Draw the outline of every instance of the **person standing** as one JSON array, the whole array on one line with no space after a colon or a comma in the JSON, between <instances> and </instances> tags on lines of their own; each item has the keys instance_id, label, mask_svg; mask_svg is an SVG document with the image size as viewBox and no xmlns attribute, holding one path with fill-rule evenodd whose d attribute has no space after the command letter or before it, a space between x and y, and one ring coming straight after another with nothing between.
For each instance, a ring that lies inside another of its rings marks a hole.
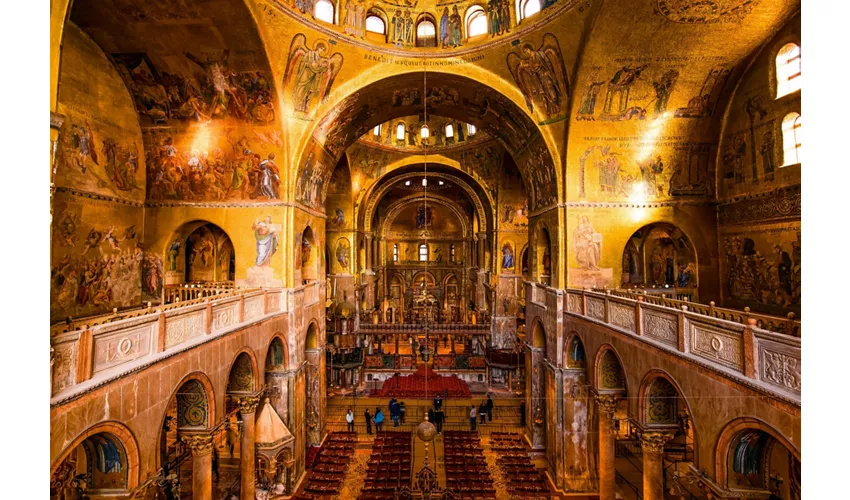
<instances>
[{"instance_id":1,"label":"person standing","mask_svg":"<svg viewBox=\"0 0 850 500\"><path fill-rule=\"evenodd\" d=\"M442 399L439 393L437 393L433 401L433 407L437 410L441 409L442 405Z\"/></svg>"},{"instance_id":2,"label":"person standing","mask_svg":"<svg viewBox=\"0 0 850 500\"><path fill-rule=\"evenodd\" d=\"M366 430L367 434L370 435L372 434L372 416L368 408L365 410L365 414Z\"/></svg>"},{"instance_id":3,"label":"person standing","mask_svg":"<svg viewBox=\"0 0 850 500\"><path fill-rule=\"evenodd\" d=\"M212 457L212 471L215 478L215 482L219 482L219 456L218 451L216 446L213 446Z\"/></svg>"},{"instance_id":4,"label":"person standing","mask_svg":"<svg viewBox=\"0 0 850 500\"><path fill-rule=\"evenodd\" d=\"M489 394L488 393L486 404L487 418L489 422L492 422L492 417L494 405L494 403Z\"/></svg>"},{"instance_id":5,"label":"person standing","mask_svg":"<svg viewBox=\"0 0 850 500\"><path fill-rule=\"evenodd\" d=\"M479 410L480 424L482 424L483 425L486 421L486 412L487 414L486 406L486 402L481 401L483 402L479 405Z\"/></svg>"},{"instance_id":6,"label":"person standing","mask_svg":"<svg viewBox=\"0 0 850 500\"><path fill-rule=\"evenodd\" d=\"M376 429L376 432L381 432L383 427L383 423L385 418L380 408L376 408L376 412L374 417L374 421Z\"/></svg>"},{"instance_id":7,"label":"person standing","mask_svg":"<svg viewBox=\"0 0 850 500\"><path fill-rule=\"evenodd\" d=\"M442 425L445 417L444 413L442 409L441 409L434 412L434 420L433 422L436 427L438 435L441 435L442 431Z\"/></svg>"},{"instance_id":8,"label":"person standing","mask_svg":"<svg viewBox=\"0 0 850 500\"><path fill-rule=\"evenodd\" d=\"M236 424L230 423L228 426L226 433L226 440L229 450L230 457L233 458L234 456L234 448L236 443L238 439L238 435L236 429Z\"/></svg>"},{"instance_id":9,"label":"person standing","mask_svg":"<svg viewBox=\"0 0 850 500\"><path fill-rule=\"evenodd\" d=\"M475 431L476 429L476 409L475 404L471 405L471 409L469 414L471 431Z\"/></svg>"},{"instance_id":10,"label":"person standing","mask_svg":"<svg viewBox=\"0 0 850 500\"><path fill-rule=\"evenodd\" d=\"M353 411L349 408L346 415L347 429L350 433L355 431L354 424L354 416Z\"/></svg>"},{"instance_id":11,"label":"person standing","mask_svg":"<svg viewBox=\"0 0 850 500\"><path fill-rule=\"evenodd\" d=\"M406 410L406 408L404 402L398 402L398 407L400 423L403 425L405 424Z\"/></svg>"}]
</instances>

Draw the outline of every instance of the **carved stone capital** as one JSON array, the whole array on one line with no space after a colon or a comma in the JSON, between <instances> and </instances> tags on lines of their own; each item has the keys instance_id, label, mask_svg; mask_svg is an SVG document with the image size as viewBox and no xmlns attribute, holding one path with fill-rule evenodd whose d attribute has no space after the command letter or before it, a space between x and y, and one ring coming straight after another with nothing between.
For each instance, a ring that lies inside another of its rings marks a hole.
<instances>
[{"instance_id":1,"label":"carved stone capital","mask_svg":"<svg viewBox=\"0 0 850 500\"><path fill-rule=\"evenodd\" d=\"M245 396L236 398L234 398L239 407L239 411L243 414L251 414L256 412L258 405L260 401L260 398L256 396Z\"/></svg>"},{"instance_id":2,"label":"carved stone capital","mask_svg":"<svg viewBox=\"0 0 850 500\"><path fill-rule=\"evenodd\" d=\"M675 436L672 432L651 431L645 432L641 435L641 445L643 453L662 453L664 449L665 444Z\"/></svg>"},{"instance_id":3,"label":"carved stone capital","mask_svg":"<svg viewBox=\"0 0 850 500\"><path fill-rule=\"evenodd\" d=\"M190 448L193 456L201 456L210 453L213 448L213 443L212 436L208 434L187 434L181 436L181 440Z\"/></svg>"},{"instance_id":4,"label":"carved stone capital","mask_svg":"<svg viewBox=\"0 0 850 500\"><path fill-rule=\"evenodd\" d=\"M50 128L57 130L61 128L65 120L65 116L61 114L53 112L50 112Z\"/></svg>"},{"instance_id":5,"label":"carved stone capital","mask_svg":"<svg viewBox=\"0 0 850 500\"><path fill-rule=\"evenodd\" d=\"M601 416L609 419L613 419L616 406L618 400L617 396L611 395L596 395L595 397L599 410Z\"/></svg>"}]
</instances>

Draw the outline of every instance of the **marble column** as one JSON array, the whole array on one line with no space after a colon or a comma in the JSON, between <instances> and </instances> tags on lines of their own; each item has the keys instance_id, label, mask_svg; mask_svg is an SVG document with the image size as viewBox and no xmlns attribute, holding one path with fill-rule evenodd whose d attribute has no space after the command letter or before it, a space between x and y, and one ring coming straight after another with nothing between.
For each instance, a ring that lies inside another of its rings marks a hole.
<instances>
[{"instance_id":1,"label":"marble column","mask_svg":"<svg viewBox=\"0 0 850 500\"><path fill-rule=\"evenodd\" d=\"M255 492L255 414L259 401L259 397L249 396L237 398L237 401L242 418L242 431L240 451L240 471L241 475L240 486L240 500L254 500Z\"/></svg>"},{"instance_id":2,"label":"marble column","mask_svg":"<svg viewBox=\"0 0 850 500\"><path fill-rule=\"evenodd\" d=\"M646 500L664 500L664 476L663 461L662 457L665 443L673 438L674 434L671 432L647 431L641 435L641 444L643 459L643 498Z\"/></svg>"},{"instance_id":3,"label":"marble column","mask_svg":"<svg viewBox=\"0 0 850 500\"><path fill-rule=\"evenodd\" d=\"M366 274L373 274L373 263L372 261L373 257L372 238L372 234L365 234L365 260L364 264Z\"/></svg>"},{"instance_id":4,"label":"marble column","mask_svg":"<svg viewBox=\"0 0 850 500\"><path fill-rule=\"evenodd\" d=\"M598 411L599 427L599 500L615 500L615 438L613 430L613 421L617 400L616 396L610 395L596 395Z\"/></svg>"},{"instance_id":5,"label":"marble column","mask_svg":"<svg viewBox=\"0 0 850 500\"><path fill-rule=\"evenodd\" d=\"M212 457L213 441L211 436L207 434L187 434L180 437L182 441L190 448L193 460L192 481L193 500L212 500Z\"/></svg>"}]
</instances>

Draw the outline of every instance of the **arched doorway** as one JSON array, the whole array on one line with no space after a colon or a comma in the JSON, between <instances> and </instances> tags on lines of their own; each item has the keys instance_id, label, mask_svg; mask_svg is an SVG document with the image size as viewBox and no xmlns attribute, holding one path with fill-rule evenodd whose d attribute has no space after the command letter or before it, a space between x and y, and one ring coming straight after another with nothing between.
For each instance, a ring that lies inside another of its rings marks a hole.
<instances>
[{"instance_id":1,"label":"arched doorway","mask_svg":"<svg viewBox=\"0 0 850 500\"><path fill-rule=\"evenodd\" d=\"M535 273L538 282L546 285L550 285L552 281L552 246L549 231L542 224L538 224L535 234Z\"/></svg>"},{"instance_id":2,"label":"arched doorway","mask_svg":"<svg viewBox=\"0 0 850 500\"><path fill-rule=\"evenodd\" d=\"M166 304L177 300L189 300L203 295L200 289L224 289L233 287L235 275L235 249L232 241L226 232L217 225L204 221L193 221L184 224L176 230L165 250L166 257L164 283L164 296ZM187 292L187 288L194 291Z\"/></svg>"},{"instance_id":3,"label":"arched doorway","mask_svg":"<svg viewBox=\"0 0 850 500\"><path fill-rule=\"evenodd\" d=\"M291 386L294 380L288 372L288 349L280 336L276 335L272 340L269 346L265 362L265 381L272 406L286 425L290 425L290 414L289 397Z\"/></svg>"},{"instance_id":4,"label":"arched doorway","mask_svg":"<svg viewBox=\"0 0 850 500\"><path fill-rule=\"evenodd\" d=\"M316 246L316 238L311 227L307 226L302 234L300 252L301 261L300 263L301 277L304 283L316 281L318 276L319 259L318 254L319 250Z\"/></svg>"},{"instance_id":5,"label":"arched doorway","mask_svg":"<svg viewBox=\"0 0 850 500\"><path fill-rule=\"evenodd\" d=\"M594 372L598 420L599 460L598 468L600 498L614 498L616 469L615 468L615 445L616 439L629 436L629 426L620 424L628 421L628 393L625 372L619 357L613 347L607 344L602 346L597 353ZM632 477L632 482L640 485L641 477Z\"/></svg>"},{"instance_id":6,"label":"arched doorway","mask_svg":"<svg viewBox=\"0 0 850 500\"><path fill-rule=\"evenodd\" d=\"M694 300L698 281L697 255L693 243L683 231L673 224L660 222L644 226L635 232L627 242L623 251L622 264L622 286L632 288L637 287L660 293L664 290L670 295L675 294L679 298L686 297L690 300Z\"/></svg>"},{"instance_id":7,"label":"arched doorway","mask_svg":"<svg viewBox=\"0 0 850 500\"><path fill-rule=\"evenodd\" d=\"M315 320L309 324L305 335L304 358L306 362L306 411L307 433L307 445L318 445L323 434L322 429L324 425L325 379L325 360L323 350L319 342L320 331Z\"/></svg>"},{"instance_id":8,"label":"arched doorway","mask_svg":"<svg viewBox=\"0 0 850 500\"><path fill-rule=\"evenodd\" d=\"M180 492L192 492L194 487L191 481L181 481L180 478L192 477L194 458L190 450L192 445L187 445L195 435L201 438L210 438L209 430L214 418L212 386L208 378L199 372L187 376L170 398L163 417L158 447L159 453L159 464L163 472L163 477L180 481L180 488ZM211 459L208 455L205 459Z\"/></svg>"},{"instance_id":9,"label":"arched doorway","mask_svg":"<svg viewBox=\"0 0 850 500\"><path fill-rule=\"evenodd\" d=\"M130 484L130 459L134 460L138 470L138 457L129 455L123 439L133 439L124 427L114 423L99 425L87 432L83 436L64 457L52 473L50 484L50 499L61 500L75 498L98 498L103 495L126 495L135 484ZM132 443L132 453L137 453L135 443ZM116 434L113 430L121 432Z\"/></svg>"},{"instance_id":10,"label":"arched doorway","mask_svg":"<svg viewBox=\"0 0 850 500\"><path fill-rule=\"evenodd\" d=\"M586 352L582 341L577 332L572 331L568 334L564 343L561 362L562 390L557 396L558 411L562 413L565 433L560 435L555 431L548 431L553 435L548 442L554 443L559 439L564 440L554 446L547 446L550 462L555 467L562 462L565 467L555 477L563 475L564 481L563 487L570 491L594 491L598 487L596 480L597 473L598 441L595 437L597 413L588 381ZM559 461L556 455L558 449L563 449L563 459Z\"/></svg>"},{"instance_id":11,"label":"arched doorway","mask_svg":"<svg viewBox=\"0 0 850 500\"><path fill-rule=\"evenodd\" d=\"M798 500L802 497L801 488L801 457L797 448L781 433L765 423L753 418L744 417L727 424L718 440L715 460L716 472L718 483L731 489L750 491L769 491L781 500Z\"/></svg>"}]
</instances>

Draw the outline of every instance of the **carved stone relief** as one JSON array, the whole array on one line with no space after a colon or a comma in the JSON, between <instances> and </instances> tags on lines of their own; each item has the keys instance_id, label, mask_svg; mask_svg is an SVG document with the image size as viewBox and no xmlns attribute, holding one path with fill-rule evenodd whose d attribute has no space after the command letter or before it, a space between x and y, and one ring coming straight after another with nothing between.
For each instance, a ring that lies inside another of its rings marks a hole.
<instances>
[{"instance_id":1,"label":"carved stone relief","mask_svg":"<svg viewBox=\"0 0 850 500\"><path fill-rule=\"evenodd\" d=\"M703 358L737 370L743 371L742 339L708 326L691 322L690 327L691 352Z\"/></svg>"},{"instance_id":2,"label":"carved stone relief","mask_svg":"<svg viewBox=\"0 0 850 500\"><path fill-rule=\"evenodd\" d=\"M52 363L53 374L52 389L54 394L69 386L74 385L74 377L73 368L76 363L76 351L74 342L70 342L54 347Z\"/></svg>"},{"instance_id":3,"label":"carved stone relief","mask_svg":"<svg viewBox=\"0 0 850 500\"><path fill-rule=\"evenodd\" d=\"M604 300L589 297L586 299L587 311L587 315L590 317L601 320L604 320Z\"/></svg>"},{"instance_id":4,"label":"carved stone relief","mask_svg":"<svg viewBox=\"0 0 850 500\"><path fill-rule=\"evenodd\" d=\"M582 312L582 298L580 295L568 294L568 310L571 312L581 314Z\"/></svg>"},{"instance_id":5,"label":"carved stone relief","mask_svg":"<svg viewBox=\"0 0 850 500\"><path fill-rule=\"evenodd\" d=\"M653 312L644 309L643 314L643 335L673 346L677 346L677 322L675 316Z\"/></svg>"},{"instance_id":6,"label":"carved stone relief","mask_svg":"<svg viewBox=\"0 0 850 500\"><path fill-rule=\"evenodd\" d=\"M177 318L167 320L166 327L165 347L168 348L182 343L203 333L203 313L199 310L198 312Z\"/></svg>"},{"instance_id":7,"label":"carved stone relief","mask_svg":"<svg viewBox=\"0 0 850 500\"><path fill-rule=\"evenodd\" d=\"M234 303L223 306L213 307L212 331L215 331L234 324L238 323L238 304Z\"/></svg>"},{"instance_id":8,"label":"carved stone relief","mask_svg":"<svg viewBox=\"0 0 850 500\"><path fill-rule=\"evenodd\" d=\"M264 313L264 300L263 296L255 296L257 297L252 297L245 300L244 317L246 321L261 317Z\"/></svg>"},{"instance_id":9,"label":"carved stone relief","mask_svg":"<svg viewBox=\"0 0 850 500\"><path fill-rule=\"evenodd\" d=\"M633 333L635 332L635 310L627 306L621 304L611 303L609 308L610 318L610 322L615 325L625 329Z\"/></svg>"},{"instance_id":10,"label":"carved stone relief","mask_svg":"<svg viewBox=\"0 0 850 500\"><path fill-rule=\"evenodd\" d=\"M773 342L759 341L759 376L761 380L785 389L800 393L802 388L801 377L801 360L798 353L794 353L786 346Z\"/></svg>"},{"instance_id":11,"label":"carved stone relief","mask_svg":"<svg viewBox=\"0 0 850 500\"><path fill-rule=\"evenodd\" d=\"M96 336L94 340L94 372L96 373L114 366L148 355L151 351L152 328L156 325L154 324L128 331L120 331L110 335Z\"/></svg>"}]
</instances>

